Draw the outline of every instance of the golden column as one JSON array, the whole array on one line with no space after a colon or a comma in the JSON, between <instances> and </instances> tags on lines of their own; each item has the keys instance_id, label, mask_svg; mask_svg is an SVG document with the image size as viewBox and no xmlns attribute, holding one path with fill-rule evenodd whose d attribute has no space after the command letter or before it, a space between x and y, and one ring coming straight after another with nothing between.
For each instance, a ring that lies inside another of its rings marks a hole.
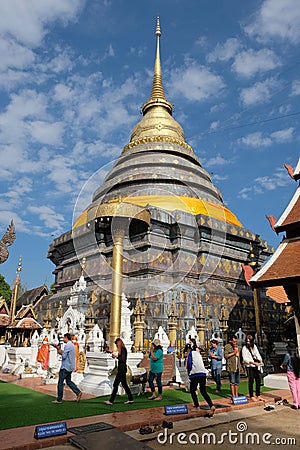
<instances>
[{"instance_id":1,"label":"golden column","mask_svg":"<svg viewBox=\"0 0 300 450\"><path fill-rule=\"evenodd\" d=\"M111 233L113 241L112 272L112 297L110 309L109 338L109 347L112 351L116 348L114 342L120 336L121 318L121 307L123 272L123 254L124 240L125 236L129 238L129 229L131 221L134 221L149 228L150 222L150 211L141 207L128 202L123 202L123 199L120 197L107 203L95 204L87 211L87 222L94 221L97 223L97 227L105 232L107 231L107 225L111 224Z\"/></svg>"},{"instance_id":2,"label":"golden column","mask_svg":"<svg viewBox=\"0 0 300 450\"><path fill-rule=\"evenodd\" d=\"M11 318L11 322L13 322L15 318L16 313L16 309L18 294L18 290L20 283L20 273L22 270L22 257L20 257L19 260L18 267L16 273L17 274L15 279L12 294L11 305L10 312Z\"/></svg>"},{"instance_id":3,"label":"golden column","mask_svg":"<svg viewBox=\"0 0 300 450\"><path fill-rule=\"evenodd\" d=\"M262 348L263 344L262 334L261 323L261 307L260 292L259 288L253 288L253 300L254 304L255 320L257 337L257 341L260 348ZM254 271L254 273L259 269L259 265L255 256L253 252L253 248L254 247L250 246L250 253L249 257L250 261L248 264Z\"/></svg>"},{"instance_id":4,"label":"golden column","mask_svg":"<svg viewBox=\"0 0 300 450\"><path fill-rule=\"evenodd\" d=\"M203 313L203 306L201 301L199 301L198 305L198 309L196 313L196 324L197 332L199 340L200 346L202 348L206 348L205 335L205 317Z\"/></svg>"},{"instance_id":5,"label":"golden column","mask_svg":"<svg viewBox=\"0 0 300 450\"><path fill-rule=\"evenodd\" d=\"M171 303L170 307L167 312L168 316L168 322L169 334L170 346L172 347L176 347L177 337L177 331L178 315L178 311L177 311L174 299L173 299Z\"/></svg>"},{"instance_id":6,"label":"golden column","mask_svg":"<svg viewBox=\"0 0 300 450\"><path fill-rule=\"evenodd\" d=\"M147 305L142 303L139 297L134 308L133 314L135 317L134 324L134 350L137 351L142 351L144 346L144 330L145 324L144 319L147 307Z\"/></svg>"},{"instance_id":7,"label":"golden column","mask_svg":"<svg viewBox=\"0 0 300 450\"><path fill-rule=\"evenodd\" d=\"M114 341L120 336L121 321L122 291L123 260L123 248L126 225L128 224L128 219L119 217L115 217L113 221L113 239L114 243L113 247L112 268L112 296L110 312L110 329L109 334L110 338L109 343L109 348L114 351L115 347Z\"/></svg>"}]
</instances>

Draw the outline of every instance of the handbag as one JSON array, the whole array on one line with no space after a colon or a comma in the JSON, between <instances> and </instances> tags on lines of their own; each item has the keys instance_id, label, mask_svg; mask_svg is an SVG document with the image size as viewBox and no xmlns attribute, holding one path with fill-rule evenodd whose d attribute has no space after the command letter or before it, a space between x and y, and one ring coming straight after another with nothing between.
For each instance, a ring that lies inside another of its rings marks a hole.
<instances>
[{"instance_id":1,"label":"handbag","mask_svg":"<svg viewBox=\"0 0 300 450\"><path fill-rule=\"evenodd\" d=\"M115 365L114 368L113 368L108 371L108 375L109 377L116 376L116 375L118 371L118 365L117 361L115 361Z\"/></svg>"},{"instance_id":2,"label":"handbag","mask_svg":"<svg viewBox=\"0 0 300 450\"><path fill-rule=\"evenodd\" d=\"M260 379L263 380L263 378L267 376L269 374L267 369L266 366L261 366L261 365L258 367Z\"/></svg>"}]
</instances>

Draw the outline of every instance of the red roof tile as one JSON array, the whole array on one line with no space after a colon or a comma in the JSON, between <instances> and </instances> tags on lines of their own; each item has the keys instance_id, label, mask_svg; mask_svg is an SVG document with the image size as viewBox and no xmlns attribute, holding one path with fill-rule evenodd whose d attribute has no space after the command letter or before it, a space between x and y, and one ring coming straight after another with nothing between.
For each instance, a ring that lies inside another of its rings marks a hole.
<instances>
[{"instance_id":1,"label":"red roof tile","mask_svg":"<svg viewBox=\"0 0 300 450\"><path fill-rule=\"evenodd\" d=\"M275 301L278 303L289 303L290 301L283 287L284 286L271 286L273 287L269 287L266 291L266 295L270 297Z\"/></svg>"},{"instance_id":2,"label":"red roof tile","mask_svg":"<svg viewBox=\"0 0 300 450\"><path fill-rule=\"evenodd\" d=\"M259 285L264 286L268 286L286 284L287 281L300 282L300 266L299 262L300 248L300 239L285 239L279 246L268 262L251 278L250 283L253 286Z\"/></svg>"}]
</instances>

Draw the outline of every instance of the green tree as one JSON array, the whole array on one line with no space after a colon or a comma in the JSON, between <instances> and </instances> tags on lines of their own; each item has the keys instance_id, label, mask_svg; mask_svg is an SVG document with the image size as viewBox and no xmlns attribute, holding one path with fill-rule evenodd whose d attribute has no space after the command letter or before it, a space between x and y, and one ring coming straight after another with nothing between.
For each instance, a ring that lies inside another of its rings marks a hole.
<instances>
[{"instance_id":1,"label":"green tree","mask_svg":"<svg viewBox=\"0 0 300 450\"><path fill-rule=\"evenodd\" d=\"M9 285L5 280L4 276L0 274L0 296L1 296L6 300L8 305L10 304L11 297L12 293L12 291Z\"/></svg>"},{"instance_id":2,"label":"green tree","mask_svg":"<svg viewBox=\"0 0 300 450\"><path fill-rule=\"evenodd\" d=\"M52 282L49 289L49 294L53 294L54 292L55 282Z\"/></svg>"}]
</instances>

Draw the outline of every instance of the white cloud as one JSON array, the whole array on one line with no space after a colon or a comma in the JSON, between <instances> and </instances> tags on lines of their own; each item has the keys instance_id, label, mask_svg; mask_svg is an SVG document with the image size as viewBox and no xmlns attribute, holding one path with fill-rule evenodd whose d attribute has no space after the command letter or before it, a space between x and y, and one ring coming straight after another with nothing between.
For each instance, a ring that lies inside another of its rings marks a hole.
<instances>
[{"instance_id":1,"label":"white cloud","mask_svg":"<svg viewBox=\"0 0 300 450\"><path fill-rule=\"evenodd\" d=\"M256 37L258 40L265 41L271 40L277 38L288 40L294 44L300 42L300 4L299 0L265 0L257 14L254 15L252 22L245 27L245 32L251 36Z\"/></svg>"},{"instance_id":2,"label":"white cloud","mask_svg":"<svg viewBox=\"0 0 300 450\"><path fill-rule=\"evenodd\" d=\"M269 78L264 81L255 83L253 86L246 88L242 89L240 93L240 97L242 102L245 106L251 106L251 105L264 103L271 98L275 90L279 88L279 82L273 78Z\"/></svg>"},{"instance_id":3,"label":"white cloud","mask_svg":"<svg viewBox=\"0 0 300 450\"><path fill-rule=\"evenodd\" d=\"M113 57L115 56L115 52L113 47L112 44L110 44L105 54L105 57Z\"/></svg>"},{"instance_id":4,"label":"white cloud","mask_svg":"<svg viewBox=\"0 0 300 450\"><path fill-rule=\"evenodd\" d=\"M293 135L294 129L293 127L289 127L291 128L279 130L275 132L271 133L271 135L270 135L273 140L279 143L282 143L290 141L293 139Z\"/></svg>"},{"instance_id":5,"label":"white cloud","mask_svg":"<svg viewBox=\"0 0 300 450\"><path fill-rule=\"evenodd\" d=\"M49 1L33 0L0 0L0 7L1 12L0 17L0 34L10 36L19 42L32 47L39 46L46 32L46 25L59 21L65 26L71 21L75 21L78 15L85 3L85 0L53 0Z\"/></svg>"},{"instance_id":6,"label":"white cloud","mask_svg":"<svg viewBox=\"0 0 300 450\"><path fill-rule=\"evenodd\" d=\"M61 143L63 131L63 123L60 122L52 123L40 121L33 121L28 124L28 129L33 140L43 144L53 145L57 145Z\"/></svg>"},{"instance_id":7,"label":"white cloud","mask_svg":"<svg viewBox=\"0 0 300 450\"><path fill-rule=\"evenodd\" d=\"M23 177L16 180L13 184L12 189L10 189L6 194L5 192L5 197L9 198L11 202L19 204L21 200L21 196L22 198L25 194L28 195L31 191L32 193L33 181L31 178L27 177Z\"/></svg>"},{"instance_id":8,"label":"white cloud","mask_svg":"<svg viewBox=\"0 0 300 450\"><path fill-rule=\"evenodd\" d=\"M32 228L30 222L21 218L20 215L10 209L2 209L1 207L0 223L1 223L7 227L8 226L10 221L13 220L14 222L17 237L19 232L23 232L28 234L32 234Z\"/></svg>"},{"instance_id":9,"label":"white cloud","mask_svg":"<svg viewBox=\"0 0 300 450\"><path fill-rule=\"evenodd\" d=\"M68 157L64 157L60 155L58 155L49 161L47 169L49 172L48 178L55 183L56 190L60 191L60 193L68 193L73 191L75 187L78 180L78 174L76 168L73 168L73 165L75 165L75 161L70 160Z\"/></svg>"},{"instance_id":10,"label":"white cloud","mask_svg":"<svg viewBox=\"0 0 300 450\"><path fill-rule=\"evenodd\" d=\"M193 63L189 63L189 65L175 70L171 75L170 81L168 85L169 89L172 90L172 96L178 95L182 95L189 100L198 101L202 101L210 98L219 96L221 92L224 88L225 84L221 76L216 75L204 66Z\"/></svg>"},{"instance_id":11,"label":"white cloud","mask_svg":"<svg viewBox=\"0 0 300 450\"><path fill-rule=\"evenodd\" d=\"M3 71L9 68L13 68L22 69L28 66L34 62L35 56L33 52L29 49L25 48L24 46L20 45L11 39L4 39L0 37L0 52L1 56L0 61L0 70Z\"/></svg>"},{"instance_id":12,"label":"white cloud","mask_svg":"<svg viewBox=\"0 0 300 450\"><path fill-rule=\"evenodd\" d=\"M238 142L254 148L269 147L273 143L282 143L290 141L293 139L294 128L290 126L290 128L279 130L272 133L269 136L265 135L263 136L262 132L257 132L251 133L239 139Z\"/></svg>"},{"instance_id":13,"label":"white cloud","mask_svg":"<svg viewBox=\"0 0 300 450\"><path fill-rule=\"evenodd\" d=\"M269 176L259 177L254 180L254 182L258 184L258 186L262 191L265 190L274 190L278 187L283 187L287 185L290 181L290 179L286 172L280 169L275 174L270 177Z\"/></svg>"},{"instance_id":14,"label":"white cloud","mask_svg":"<svg viewBox=\"0 0 300 450\"><path fill-rule=\"evenodd\" d=\"M213 121L210 125L210 130L214 130L218 128L220 121Z\"/></svg>"},{"instance_id":15,"label":"white cloud","mask_svg":"<svg viewBox=\"0 0 300 450\"><path fill-rule=\"evenodd\" d=\"M233 70L239 75L247 77L250 77L254 75L259 72L265 72L274 69L280 65L279 59L275 53L271 50L265 48L255 51L252 49L246 50L236 55L235 60L232 66Z\"/></svg>"},{"instance_id":16,"label":"white cloud","mask_svg":"<svg viewBox=\"0 0 300 450\"><path fill-rule=\"evenodd\" d=\"M224 44L218 44L212 52L208 54L206 59L209 63L214 62L218 60L223 61L227 61L234 57L241 47L241 44L237 38L228 38Z\"/></svg>"},{"instance_id":17,"label":"white cloud","mask_svg":"<svg viewBox=\"0 0 300 450\"><path fill-rule=\"evenodd\" d=\"M24 83L25 80L28 79L28 73L24 71L18 70L13 70L9 69L4 72L0 72L0 87L9 92L17 86Z\"/></svg>"},{"instance_id":18,"label":"white cloud","mask_svg":"<svg viewBox=\"0 0 300 450\"><path fill-rule=\"evenodd\" d=\"M267 191L273 191L279 188L284 187L290 183L290 178L287 176L286 171L280 168L275 171L271 176L267 175L255 178L252 183L252 186L248 187L245 187L239 191L238 196L239 197L245 200L251 200L254 195L259 195L263 194Z\"/></svg>"},{"instance_id":19,"label":"white cloud","mask_svg":"<svg viewBox=\"0 0 300 450\"><path fill-rule=\"evenodd\" d=\"M240 142L250 147L258 148L263 147L267 147L271 145L272 144L272 140L268 137L263 137L262 132L255 132L245 136L238 140L238 142Z\"/></svg>"},{"instance_id":20,"label":"white cloud","mask_svg":"<svg viewBox=\"0 0 300 450\"><path fill-rule=\"evenodd\" d=\"M63 231L63 226L65 222L64 216L62 214L58 214L55 210L50 207L45 205L39 206L34 206L32 205L27 208L30 213L37 215L40 221L45 225L46 229L50 229L55 230L55 233L59 233Z\"/></svg>"},{"instance_id":21,"label":"white cloud","mask_svg":"<svg viewBox=\"0 0 300 450\"><path fill-rule=\"evenodd\" d=\"M295 80L292 84L291 92L290 96L296 96L300 95L300 80Z\"/></svg>"},{"instance_id":22,"label":"white cloud","mask_svg":"<svg viewBox=\"0 0 300 450\"><path fill-rule=\"evenodd\" d=\"M229 164L230 164L230 162L229 160L224 158L219 154L218 155L209 159L205 160L205 167L211 168L212 167L219 166L223 166Z\"/></svg>"}]
</instances>

